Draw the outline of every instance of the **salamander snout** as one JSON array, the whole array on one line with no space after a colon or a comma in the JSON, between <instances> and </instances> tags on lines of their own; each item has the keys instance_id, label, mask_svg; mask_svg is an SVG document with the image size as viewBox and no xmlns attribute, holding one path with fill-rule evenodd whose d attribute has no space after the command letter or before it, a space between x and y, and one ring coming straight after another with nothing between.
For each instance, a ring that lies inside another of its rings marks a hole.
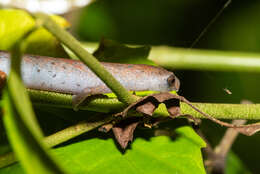
<instances>
[{"instance_id":1,"label":"salamander snout","mask_svg":"<svg viewBox=\"0 0 260 174\"><path fill-rule=\"evenodd\" d=\"M170 89L173 90L178 91L180 87L180 82L178 78L173 74L169 76L167 80L168 84Z\"/></svg>"}]
</instances>

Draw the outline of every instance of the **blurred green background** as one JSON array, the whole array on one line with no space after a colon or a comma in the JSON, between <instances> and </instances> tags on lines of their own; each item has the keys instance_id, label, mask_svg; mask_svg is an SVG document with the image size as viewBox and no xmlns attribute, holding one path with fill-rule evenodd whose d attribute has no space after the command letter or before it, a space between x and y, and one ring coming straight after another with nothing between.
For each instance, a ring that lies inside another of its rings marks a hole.
<instances>
[{"instance_id":1,"label":"blurred green background","mask_svg":"<svg viewBox=\"0 0 260 174\"><path fill-rule=\"evenodd\" d=\"M192 1L188 0L165 0L161 1L153 0L105 0L97 0L76 14L77 20L73 17L72 26L72 30L77 37L82 41L91 42L97 42L103 37L111 39L128 44L167 45L172 46L189 48L200 33L222 8L227 0L196 0ZM234 0L223 12L202 37L200 41L195 45L195 48L243 51L260 52L260 1L255 0L247 1L242 1ZM260 94L258 91L260 83L258 79L260 74L254 73L220 72L180 71L175 72L181 81L181 89L180 94L192 101L205 102L240 103L242 99L246 99L256 103L260 103ZM258 165L258 156L260 156L260 150L257 148L260 143L260 134L250 137L240 136L234 145L233 150L253 173L260 171L260 165ZM207 121L203 121L202 127L209 140L214 144L219 141L224 131L224 128ZM231 95L227 94L224 90L225 87L233 93Z\"/></svg>"}]
</instances>

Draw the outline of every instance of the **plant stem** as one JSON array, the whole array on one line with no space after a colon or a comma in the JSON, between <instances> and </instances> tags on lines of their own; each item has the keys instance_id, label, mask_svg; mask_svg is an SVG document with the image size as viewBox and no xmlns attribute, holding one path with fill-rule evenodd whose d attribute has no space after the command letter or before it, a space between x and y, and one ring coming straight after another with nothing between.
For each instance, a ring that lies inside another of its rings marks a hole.
<instances>
[{"instance_id":1,"label":"plant stem","mask_svg":"<svg viewBox=\"0 0 260 174\"><path fill-rule=\"evenodd\" d=\"M199 103L191 103L202 111L218 119L244 119L248 120L252 119L256 120L260 119L260 104L233 104ZM46 106L58 107L65 108L72 108L72 95L43 91L32 90L28 90L30 96L35 105ZM124 104L119 101L115 98L98 98L91 100L88 104L84 106L80 106L79 109L84 110L89 110L106 113L111 112L119 112L124 108ZM191 108L191 107L184 103L181 103L181 112L184 114L188 114L193 116L197 118L205 118L201 114ZM166 109L163 105L159 105L161 106L155 111L155 115L165 116L169 115Z\"/></svg>"},{"instance_id":2,"label":"plant stem","mask_svg":"<svg viewBox=\"0 0 260 174\"><path fill-rule=\"evenodd\" d=\"M67 141L84 133L94 129L102 125L111 120L112 120L112 116L111 116L107 118L106 119L93 122L82 122L75 125L69 127L61 131L55 133L45 138L44 141L48 147L53 147L57 145Z\"/></svg>"},{"instance_id":3,"label":"plant stem","mask_svg":"<svg viewBox=\"0 0 260 174\"><path fill-rule=\"evenodd\" d=\"M105 84L115 93L120 101L128 105L136 101L136 98L132 95L104 68L94 56L89 53L84 49L79 41L78 41L71 35L54 22L48 15L41 13L34 13L36 14L32 14L32 16L41 22L43 26L59 40L71 50L74 54L78 56L80 60L84 62Z\"/></svg>"},{"instance_id":4,"label":"plant stem","mask_svg":"<svg viewBox=\"0 0 260 174\"><path fill-rule=\"evenodd\" d=\"M153 61L159 65L169 69L182 69L199 70L206 71L204 70L215 71L227 71L250 72L260 72L260 54L252 53L231 52L227 51L202 50L196 49L178 48L162 46L153 47L150 53L149 59Z\"/></svg>"}]
</instances>

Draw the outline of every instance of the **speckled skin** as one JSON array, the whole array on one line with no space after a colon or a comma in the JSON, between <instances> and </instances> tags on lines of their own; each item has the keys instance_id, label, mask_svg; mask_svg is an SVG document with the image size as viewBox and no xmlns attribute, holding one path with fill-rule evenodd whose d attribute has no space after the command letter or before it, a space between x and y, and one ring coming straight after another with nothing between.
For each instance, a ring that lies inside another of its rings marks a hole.
<instances>
[{"instance_id":1,"label":"speckled skin","mask_svg":"<svg viewBox=\"0 0 260 174\"><path fill-rule=\"evenodd\" d=\"M89 68L79 61L67 59L46 57L39 56L25 55L22 62L22 77L26 87L32 89L74 94L78 94L87 88L91 89L91 93L107 93L112 92ZM105 67L123 86L132 91L167 91L178 90L179 86L179 82L173 73L161 68L145 65L120 64L112 63L102 63ZM8 74L10 65L10 54L6 52L0 51L0 70Z\"/></svg>"}]
</instances>

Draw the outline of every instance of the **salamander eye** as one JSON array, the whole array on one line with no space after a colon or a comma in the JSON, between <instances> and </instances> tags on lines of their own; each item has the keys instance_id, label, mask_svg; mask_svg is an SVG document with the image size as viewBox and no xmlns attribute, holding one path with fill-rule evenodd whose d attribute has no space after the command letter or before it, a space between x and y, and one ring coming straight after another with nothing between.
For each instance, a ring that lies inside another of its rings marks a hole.
<instances>
[{"instance_id":1,"label":"salamander eye","mask_svg":"<svg viewBox=\"0 0 260 174\"><path fill-rule=\"evenodd\" d=\"M170 75L167 80L169 87L173 89L174 90L178 91L180 86L180 82L178 78L174 75Z\"/></svg>"}]
</instances>

